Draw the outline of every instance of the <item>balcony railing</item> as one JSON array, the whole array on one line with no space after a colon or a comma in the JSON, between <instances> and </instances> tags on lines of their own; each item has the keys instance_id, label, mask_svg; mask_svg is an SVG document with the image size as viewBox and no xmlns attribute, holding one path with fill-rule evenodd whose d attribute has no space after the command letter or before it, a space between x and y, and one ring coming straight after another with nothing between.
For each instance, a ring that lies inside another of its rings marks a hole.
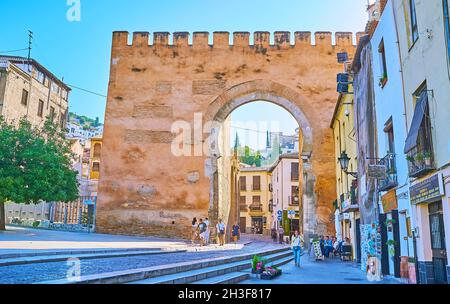
<instances>
[{"instance_id":1,"label":"balcony railing","mask_svg":"<svg viewBox=\"0 0 450 304\"><path fill-rule=\"evenodd\" d=\"M396 159L395 154L391 153L388 153L384 158L379 161L379 165L384 165L386 168L386 178L382 180L379 181L379 191L387 191L394 188L398 186L397 172L396 163Z\"/></svg>"},{"instance_id":2,"label":"balcony railing","mask_svg":"<svg viewBox=\"0 0 450 304\"><path fill-rule=\"evenodd\" d=\"M426 151L425 149L421 149L415 148L409 152L407 156L408 164L409 176L414 178L422 176L427 174L431 171L435 170L433 155L430 151Z\"/></svg>"},{"instance_id":3,"label":"balcony railing","mask_svg":"<svg viewBox=\"0 0 450 304\"><path fill-rule=\"evenodd\" d=\"M263 207L262 204L251 204L249 210L250 208L250 212L261 212L263 211Z\"/></svg>"}]
</instances>

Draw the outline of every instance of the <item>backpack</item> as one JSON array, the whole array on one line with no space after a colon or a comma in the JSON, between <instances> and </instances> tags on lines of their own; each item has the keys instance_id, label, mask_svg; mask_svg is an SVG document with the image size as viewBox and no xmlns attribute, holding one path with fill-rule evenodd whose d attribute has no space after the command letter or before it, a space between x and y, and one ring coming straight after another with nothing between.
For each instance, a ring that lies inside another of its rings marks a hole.
<instances>
[{"instance_id":1,"label":"backpack","mask_svg":"<svg viewBox=\"0 0 450 304\"><path fill-rule=\"evenodd\" d=\"M206 230L206 224L204 223L202 223L199 225L200 233L204 233Z\"/></svg>"}]
</instances>

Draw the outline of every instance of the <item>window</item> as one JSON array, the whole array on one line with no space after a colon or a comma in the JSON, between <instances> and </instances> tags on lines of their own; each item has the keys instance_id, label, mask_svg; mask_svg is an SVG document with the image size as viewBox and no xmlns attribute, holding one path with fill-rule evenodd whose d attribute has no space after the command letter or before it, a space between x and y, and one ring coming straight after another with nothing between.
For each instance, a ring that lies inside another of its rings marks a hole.
<instances>
[{"instance_id":1,"label":"window","mask_svg":"<svg viewBox=\"0 0 450 304\"><path fill-rule=\"evenodd\" d=\"M252 203L255 205L259 205L261 202L261 197L259 196L253 196L252 199Z\"/></svg>"},{"instance_id":2,"label":"window","mask_svg":"<svg viewBox=\"0 0 450 304\"><path fill-rule=\"evenodd\" d=\"M417 20L416 9L415 0L409 0L410 5L410 9L411 27L411 37L413 45L416 41L417 41L419 37Z\"/></svg>"},{"instance_id":3,"label":"window","mask_svg":"<svg viewBox=\"0 0 450 304\"><path fill-rule=\"evenodd\" d=\"M55 93L59 93L60 87L54 82L52 82L51 87L51 91Z\"/></svg>"},{"instance_id":4,"label":"window","mask_svg":"<svg viewBox=\"0 0 450 304\"><path fill-rule=\"evenodd\" d=\"M45 74L39 71L37 71L36 78L41 84L44 84L45 82Z\"/></svg>"},{"instance_id":5,"label":"window","mask_svg":"<svg viewBox=\"0 0 450 304\"><path fill-rule=\"evenodd\" d=\"M22 94L21 104L25 106L29 105L28 104L28 98L29 94L27 90L23 89Z\"/></svg>"},{"instance_id":6,"label":"window","mask_svg":"<svg viewBox=\"0 0 450 304\"><path fill-rule=\"evenodd\" d=\"M450 68L450 0L443 0L444 18L444 20L445 24L444 25L447 39L447 48L448 54L447 52L448 58L449 68ZM449 73L450 73L450 69L449 69Z\"/></svg>"},{"instance_id":7,"label":"window","mask_svg":"<svg viewBox=\"0 0 450 304\"><path fill-rule=\"evenodd\" d=\"M291 164L291 181L298 181L299 179L299 163L295 162L294 162L292 163Z\"/></svg>"},{"instance_id":8,"label":"window","mask_svg":"<svg viewBox=\"0 0 450 304\"><path fill-rule=\"evenodd\" d=\"M261 189L261 177L259 176L253 176L253 191L260 191Z\"/></svg>"},{"instance_id":9,"label":"window","mask_svg":"<svg viewBox=\"0 0 450 304\"><path fill-rule=\"evenodd\" d=\"M246 177L245 176L241 176L240 179L240 190L242 191L246 191L247 189L246 181Z\"/></svg>"},{"instance_id":10,"label":"window","mask_svg":"<svg viewBox=\"0 0 450 304\"><path fill-rule=\"evenodd\" d=\"M44 103L44 101L40 100L39 101L38 107L38 111L37 115L40 117L43 117Z\"/></svg>"},{"instance_id":11,"label":"window","mask_svg":"<svg viewBox=\"0 0 450 304\"><path fill-rule=\"evenodd\" d=\"M50 118L53 123L55 116L55 108L51 106L50 109Z\"/></svg>"},{"instance_id":12,"label":"window","mask_svg":"<svg viewBox=\"0 0 450 304\"><path fill-rule=\"evenodd\" d=\"M99 158L101 155L101 145L100 143L96 143L94 146L94 152L93 156L96 158Z\"/></svg>"},{"instance_id":13,"label":"window","mask_svg":"<svg viewBox=\"0 0 450 304\"><path fill-rule=\"evenodd\" d=\"M100 170L100 163L98 162L94 162L93 164L92 171L95 172L99 172Z\"/></svg>"},{"instance_id":14,"label":"window","mask_svg":"<svg viewBox=\"0 0 450 304\"><path fill-rule=\"evenodd\" d=\"M298 187L296 186L292 186L291 189L291 199L292 197L291 205L298 205L299 203L299 196Z\"/></svg>"},{"instance_id":15,"label":"window","mask_svg":"<svg viewBox=\"0 0 450 304\"><path fill-rule=\"evenodd\" d=\"M241 206L246 205L246 197L244 196L240 196L240 204Z\"/></svg>"},{"instance_id":16,"label":"window","mask_svg":"<svg viewBox=\"0 0 450 304\"><path fill-rule=\"evenodd\" d=\"M387 146L388 150L387 152L388 154L390 153L395 154L394 132L393 126L392 117L385 123L385 127L384 131L386 135Z\"/></svg>"},{"instance_id":17,"label":"window","mask_svg":"<svg viewBox=\"0 0 450 304\"><path fill-rule=\"evenodd\" d=\"M379 57L380 63L380 69L381 73L380 82L380 86L383 87L386 85L388 78L387 68L386 57L385 51L384 40L382 40L379 46L378 50L380 58Z\"/></svg>"}]
</instances>

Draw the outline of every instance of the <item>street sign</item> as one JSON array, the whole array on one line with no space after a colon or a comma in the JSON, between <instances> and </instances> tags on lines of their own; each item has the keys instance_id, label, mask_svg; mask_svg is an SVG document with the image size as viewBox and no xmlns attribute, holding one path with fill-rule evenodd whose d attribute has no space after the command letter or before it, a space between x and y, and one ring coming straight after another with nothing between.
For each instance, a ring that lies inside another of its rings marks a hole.
<instances>
[{"instance_id":1,"label":"street sign","mask_svg":"<svg viewBox=\"0 0 450 304\"><path fill-rule=\"evenodd\" d=\"M382 180L387 178L387 170L385 165L368 165L368 176L375 179Z\"/></svg>"},{"instance_id":2,"label":"street sign","mask_svg":"<svg viewBox=\"0 0 450 304\"><path fill-rule=\"evenodd\" d=\"M90 200L84 200L83 204L89 206L90 206L94 205L94 201Z\"/></svg>"}]
</instances>

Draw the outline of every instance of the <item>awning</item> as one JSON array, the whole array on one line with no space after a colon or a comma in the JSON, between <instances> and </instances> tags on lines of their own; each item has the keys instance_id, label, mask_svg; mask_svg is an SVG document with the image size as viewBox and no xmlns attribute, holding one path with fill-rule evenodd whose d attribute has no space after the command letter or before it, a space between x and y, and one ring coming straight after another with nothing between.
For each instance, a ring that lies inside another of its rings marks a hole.
<instances>
[{"instance_id":1,"label":"awning","mask_svg":"<svg viewBox=\"0 0 450 304\"><path fill-rule=\"evenodd\" d=\"M425 115L425 111L428 104L428 95L427 91L423 91L416 105L412 122L408 135L405 146L404 153L407 153L417 146L417 142L419 131L423 121Z\"/></svg>"}]
</instances>

